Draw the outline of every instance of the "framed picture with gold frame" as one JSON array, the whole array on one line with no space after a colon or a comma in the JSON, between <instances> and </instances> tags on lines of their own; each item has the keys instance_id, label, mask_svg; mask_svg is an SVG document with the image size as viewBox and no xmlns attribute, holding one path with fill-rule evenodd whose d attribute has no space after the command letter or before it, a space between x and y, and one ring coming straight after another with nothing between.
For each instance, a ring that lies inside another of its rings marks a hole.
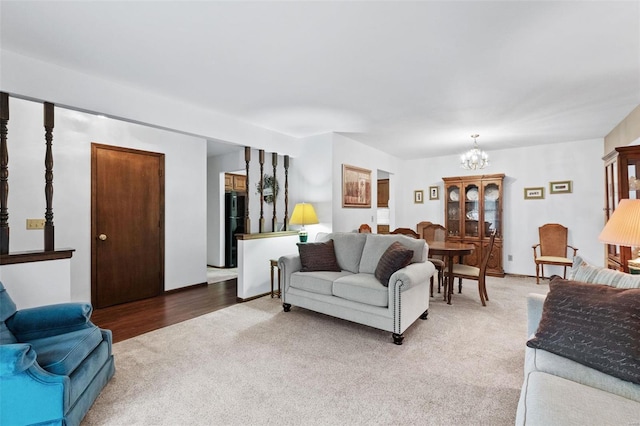
<instances>
[{"instance_id":1,"label":"framed picture with gold frame","mask_svg":"<svg viewBox=\"0 0 640 426\"><path fill-rule=\"evenodd\" d=\"M534 187L530 188L524 188L524 198L527 199L544 199L544 187Z\"/></svg>"},{"instance_id":2,"label":"framed picture with gold frame","mask_svg":"<svg viewBox=\"0 0 640 426\"><path fill-rule=\"evenodd\" d=\"M414 203L417 204L422 204L424 201L424 191L422 190L414 190Z\"/></svg>"},{"instance_id":3,"label":"framed picture with gold frame","mask_svg":"<svg viewBox=\"0 0 640 426\"><path fill-rule=\"evenodd\" d=\"M371 170L343 164L342 177L342 207L353 208L371 208Z\"/></svg>"},{"instance_id":4,"label":"framed picture with gold frame","mask_svg":"<svg viewBox=\"0 0 640 426\"><path fill-rule=\"evenodd\" d=\"M439 198L439 187L437 186L430 186L429 189L429 200L438 200Z\"/></svg>"},{"instance_id":5,"label":"framed picture with gold frame","mask_svg":"<svg viewBox=\"0 0 640 426\"><path fill-rule=\"evenodd\" d=\"M572 191L572 181L557 181L555 182L550 182L549 184L549 188L550 194L554 194L571 193Z\"/></svg>"}]
</instances>

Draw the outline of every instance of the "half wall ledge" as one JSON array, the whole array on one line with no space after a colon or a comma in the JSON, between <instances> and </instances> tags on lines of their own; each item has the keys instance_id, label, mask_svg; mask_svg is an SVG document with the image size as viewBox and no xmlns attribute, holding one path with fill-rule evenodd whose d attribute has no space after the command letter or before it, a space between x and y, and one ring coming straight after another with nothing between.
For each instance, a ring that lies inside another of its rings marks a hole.
<instances>
[{"instance_id":1,"label":"half wall ledge","mask_svg":"<svg viewBox=\"0 0 640 426\"><path fill-rule=\"evenodd\" d=\"M53 260L66 259L71 258L75 249L69 248L63 248L51 251L44 251L40 250L19 252L12 253L5 255L0 255L0 265L7 265L25 263L46 261Z\"/></svg>"}]
</instances>

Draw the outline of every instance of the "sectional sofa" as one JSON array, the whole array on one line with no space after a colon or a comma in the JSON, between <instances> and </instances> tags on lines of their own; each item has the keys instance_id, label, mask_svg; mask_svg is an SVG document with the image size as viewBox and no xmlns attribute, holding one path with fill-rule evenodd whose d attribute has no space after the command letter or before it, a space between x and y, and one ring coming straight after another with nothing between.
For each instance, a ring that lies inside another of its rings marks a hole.
<instances>
[{"instance_id":1,"label":"sectional sofa","mask_svg":"<svg viewBox=\"0 0 640 426\"><path fill-rule=\"evenodd\" d=\"M517 410L516 425L640 425L640 277L589 265L576 256L569 280L554 277L551 281L549 295L532 294L528 296L528 333L531 338L527 344L525 357L524 380Z\"/></svg>"}]
</instances>

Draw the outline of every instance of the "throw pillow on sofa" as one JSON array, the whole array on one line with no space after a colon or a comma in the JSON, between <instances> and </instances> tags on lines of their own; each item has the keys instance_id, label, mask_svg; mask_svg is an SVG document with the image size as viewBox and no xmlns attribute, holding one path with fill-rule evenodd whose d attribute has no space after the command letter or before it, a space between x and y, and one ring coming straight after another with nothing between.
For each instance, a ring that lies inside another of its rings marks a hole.
<instances>
[{"instance_id":1,"label":"throw pillow on sofa","mask_svg":"<svg viewBox=\"0 0 640 426\"><path fill-rule=\"evenodd\" d=\"M385 251L379 261L374 274L377 279L385 286L388 286L389 280L392 274L398 270L406 266L410 263L414 253L413 250L409 250L399 242L393 242Z\"/></svg>"},{"instance_id":2,"label":"throw pillow on sofa","mask_svg":"<svg viewBox=\"0 0 640 426\"><path fill-rule=\"evenodd\" d=\"M584 261L580 256L576 256L571 269L570 278L576 281L589 283L602 284L618 288L640 288L640 275L633 275L610 269L593 266Z\"/></svg>"},{"instance_id":3,"label":"throw pillow on sofa","mask_svg":"<svg viewBox=\"0 0 640 426\"><path fill-rule=\"evenodd\" d=\"M341 270L337 262L334 247L333 240L329 240L325 242L309 243L297 243L302 269L301 267L301 272L325 271L331 271L340 272Z\"/></svg>"},{"instance_id":4,"label":"throw pillow on sofa","mask_svg":"<svg viewBox=\"0 0 640 426\"><path fill-rule=\"evenodd\" d=\"M640 385L640 289L618 289L603 285L585 283L554 277L550 283L550 290L544 303L541 321L534 337L527 342L527 346L547 351L559 355L626 381Z\"/></svg>"}]
</instances>

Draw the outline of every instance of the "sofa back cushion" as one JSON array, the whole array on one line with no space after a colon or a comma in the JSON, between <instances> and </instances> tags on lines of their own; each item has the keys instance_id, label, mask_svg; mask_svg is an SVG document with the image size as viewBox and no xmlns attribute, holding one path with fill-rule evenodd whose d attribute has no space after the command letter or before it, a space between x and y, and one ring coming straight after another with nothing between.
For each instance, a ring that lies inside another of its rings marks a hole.
<instances>
[{"instance_id":1,"label":"sofa back cushion","mask_svg":"<svg viewBox=\"0 0 640 426\"><path fill-rule=\"evenodd\" d=\"M408 249L413 251L413 256L410 263L425 262L427 257L427 247L426 242L422 239L416 239L402 235L360 234L366 236L366 241L364 245L360 262L359 272L364 273L369 273L374 274L379 263L380 259L390 245L394 242L399 242Z\"/></svg>"},{"instance_id":2,"label":"sofa back cushion","mask_svg":"<svg viewBox=\"0 0 640 426\"><path fill-rule=\"evenodd\" d=\"M348 271L352 273L358 273L362 254L366 239L366 234L341 232L337 232L323 236L321 241L332 239L334 243L334 249L338 264L342 270Z\"/></svg>"},{"instance_id":3,"label":"sofa back cushion","mask_svg":"<svg viewBox=\"0 0 640 426\"><path fill-rule=\"evenodd\" d=\"M16 313L16 306L7 292L1 281L0 283L0 344L9 344L16 343L17 341L14 335L6 326L5 321Z\"/></svg>"},{"instance_id":4,"label":"sofa back cushion","mask_svg":"<svg viewBox=\"0 0 640 426\"><path fill-rule=\"evenodd\" d=\"M640 288L640 275L633 275L606 268L597 267L590 265L579 256L575 256L570 275L570 279L587 283L600 284L606 285L617 288Z\"/></svg>"}]
</instances>

